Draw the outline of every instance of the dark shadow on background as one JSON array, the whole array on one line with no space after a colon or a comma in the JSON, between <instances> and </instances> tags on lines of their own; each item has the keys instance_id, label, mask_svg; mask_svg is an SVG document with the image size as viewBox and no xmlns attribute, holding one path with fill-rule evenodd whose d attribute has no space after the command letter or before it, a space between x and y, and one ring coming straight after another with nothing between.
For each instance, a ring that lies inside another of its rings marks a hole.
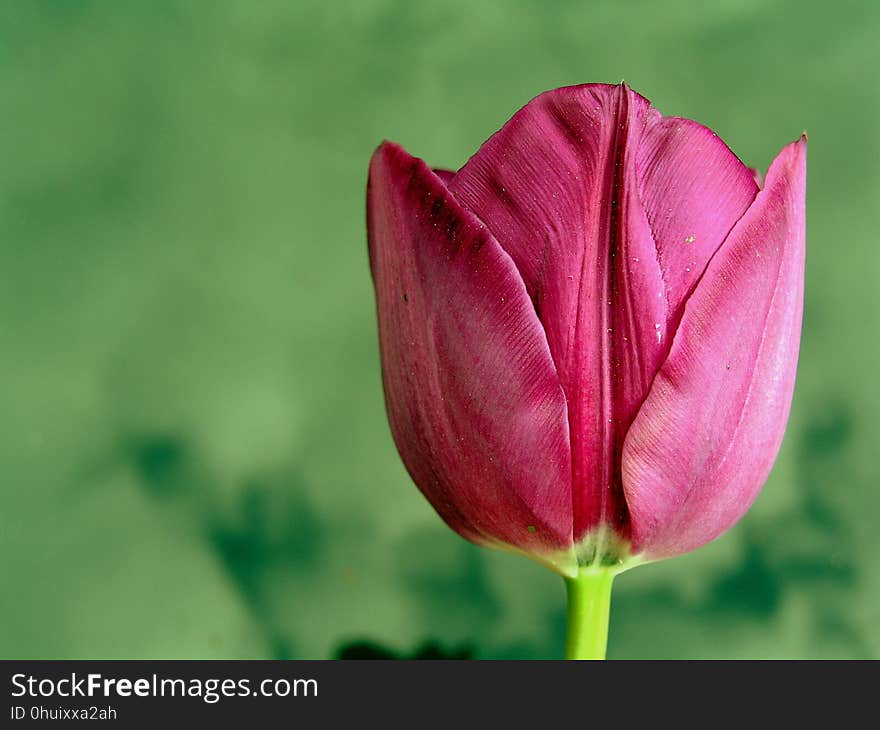
<instances>
[{"instance_id":1,"label":"dark shadow on background","mask_svg":"<svg viewBox=\"0 0 880 730\"><path fill-rule=\"evenodd\" d=\"M411 652L397 652L376 642L366 641L356 641L341 645L334 655L333 659L348 660L466 660L474 658L474 651L472 647L466 645L450 648L444 648L439 643L432 641L425 642Z\"/></svg>"},{"instance_id":2,"label":"dark shadow on background","mask_svg":"<svg viewBox=\"0 0 880 730\"><path fill-rule=\"evenodd\" d=\"M270 580L280 569L305 573L319 569L325 536L320 519L307 498L299 475L294 471L283 473L269 473L249 478L240 488L232 490L232 503L222 503L208 466L199 460L185 438L175 434L142 434L124 439L120 454L139 477L138 482L149 496L180 512L196 525L244 602L264 637L269 657L275 659L295 659L295 638L279 619L280 606L273 605L268 589Z\"/></svg>"},{"instance_id":3,"label":"dark shadow on background","mask_svg":"<svg viewBox=\"0 0 880 730\"><path fill-rule=\"evenodd\" d=\"M272 659L294 659L293 639L283 627L267 592L269 577L280 568L307 572L318 567L323 537L322 527L296 476L282 475L251 481L240 491L238 501L227 519L214 517L208 526L208 538L223 566L243 596L269 643Z\"/></svg>"}]
</instances>

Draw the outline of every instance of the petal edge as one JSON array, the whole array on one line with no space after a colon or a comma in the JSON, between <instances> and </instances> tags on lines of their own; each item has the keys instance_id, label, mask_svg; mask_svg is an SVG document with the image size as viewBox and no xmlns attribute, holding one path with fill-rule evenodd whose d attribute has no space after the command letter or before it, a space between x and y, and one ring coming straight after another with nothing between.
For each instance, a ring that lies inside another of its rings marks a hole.
<instances>
[{"instance_id":1,"label":"petal edge","mask_svg":"<svg viewBox=\"0 0 880 730\"><path fill-rule=\"evenodd\" d=\"M627 436L623 451L624 490L632 519L634 550L653 559L687 552L710 541L734 524L752 504L768 475L780 447L792 400L802 319L805 227L806 142L803 138L785 147L770 166L764 186L709 264L686 306L673 346Z\"/></svg>"},{"instance_id":2,"label":"petal edge","mask_svg":"<svg viewBox=\"0 0 880 730\"><path fill-rule=\"evenodd\" d=\"M504 544L568 573L572 569L570 463L565 401L542 328L514 263L476 217L457 203L439 176L396 144L384 143L372 158L368 188L368 227L371 266L375 284L387 412L396 444L410 475L444 520L467 539L490 545Z\"/></svg>"}]
</instances>

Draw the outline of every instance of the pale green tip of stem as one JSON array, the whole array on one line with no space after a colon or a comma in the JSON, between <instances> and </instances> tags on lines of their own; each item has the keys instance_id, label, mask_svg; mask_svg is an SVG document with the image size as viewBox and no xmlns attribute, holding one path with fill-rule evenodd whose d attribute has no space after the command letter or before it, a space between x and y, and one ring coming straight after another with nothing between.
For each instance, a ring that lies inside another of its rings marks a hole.
<instances>
[{"instance_id":1,"label":"pale green tip of stem","mask_svg":"<svg viewBox=\"0 0 880 730\"><path fill-rule=\"evenodd\" d=\"M616 571L592 568L582 569L575 578L565 578L567 593L567 633L565 651L565 658L573 660L605 660L609 622L611 591Z\"/></svg>"}]
</instances>

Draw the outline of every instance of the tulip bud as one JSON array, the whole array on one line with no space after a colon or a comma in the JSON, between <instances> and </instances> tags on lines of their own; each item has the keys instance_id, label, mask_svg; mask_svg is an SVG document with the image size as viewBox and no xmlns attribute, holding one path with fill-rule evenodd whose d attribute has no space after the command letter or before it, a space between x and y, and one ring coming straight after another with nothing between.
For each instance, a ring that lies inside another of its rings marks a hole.
<instances>
[{"instance_id":1,"label":"tulip bud","mask_svg":"<svg viewBox=\"0 0 880 730\"><path fill-rule=\"evenodd\" d=\"M521 552L570 577L589 566L620 567L688 552L720 536L747 511L764 483L781 444L793 392L802 316L805 224L806 138L786 146L772 163L762 183L712 131L688 119L663 116L627 87L592 84L548 91L527 104L457 172L436 172L394 143L383 143L372 158L368 187L368 239L377 306L384 391L391 430L403 462L416 484L447 524L470 541Z\"/></svg>"}]
</instances>

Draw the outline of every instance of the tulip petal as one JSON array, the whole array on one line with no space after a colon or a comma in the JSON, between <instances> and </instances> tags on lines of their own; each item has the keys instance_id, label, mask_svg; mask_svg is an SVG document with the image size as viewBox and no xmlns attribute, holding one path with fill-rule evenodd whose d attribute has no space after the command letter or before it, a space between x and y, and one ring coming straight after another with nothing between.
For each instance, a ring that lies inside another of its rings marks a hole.
<instances>
[{"instance_id":1,"label":"tulip petal","mask_svg":"<svg viewBox=\"0 0 880 730\"><path fill-rule=\"evenodd\" d=\"M468 161L448 183L454 197L483 221L516 263L541 319L568 403L572 447L574 540L579 541L604 522L626 538L630 526L620 473L620 454L626 433L668 351L684 302L711 256L756 195L753 177L714 133L689 120L663 118L648 101L624 86L592 84L547 91L524 107Z\"/></svg>"},{"instance_id":2,"label":"tulip petal","mask_svg":"<svg viewBox=\"0 0 880 730\"><path fill-rule=\"evenodd\" d=\"M625 87L588 85L547 92L526 105L470 159L449 184L453 195L485 223L517 265L542 321L567 400L571 439L574 535L577 542L602 523L610 523L620 532L626 532L627 514L620 483L617 448L636 409L665 353L657 336L657 326L665 322L663 286L650 230L619 170L630 163L634 149L630 143L649 112L648 102ZM649 289L654 296L640 296Z\"/></svg>"},{"instance_id":3,"label":"tulip petal","mask_svg":"<svg viewBox=\"0 0 880 730\"><path fill-rule=\"evenodd\" d=\"M444 184L448 185L456 174L455 172L444 168L433 168L433 172L442 180Z\"/></svg>"},{"instance_id":4,"label":"tulip petal","mask_svg":"<svg viewBox=\"0 0 880 730\"><path fill-rule=\"evenodd\" d=\"M645 129L640 141L637 159L638 188L657 248L664 279L670 315L668 325L670 335L676 331L683 305L711 258L757 195L758 187L754 174L730 150L714 132L690 119L654 117Z\"/></svg>"},{"instance_id":5,"label":"tulip petal","mask_svg":"<svg viewBox=\"0 0 880 730\"><path fill-rule=\"evenodd\" d=\"M571 533L571 467L565 399L543 330L515 265L482 223L455 201L440 177L396 144L384 143L372 158L368 188L368 224L371 267L375 284L386 403L393 436L409 473L437 511L451 527L472 541L519 549L567 574L575 569Z\"/></svg>"},{"instance_id":6,"label":"tulip petal","mask_svg":"<svg viewBox=\"0 0 880 730\"><path fill-rule=\"evenodd\" d=\"M628 434L623 449L623 485L631 517L633 549L653 559L688 552L718 536L742 516L755 499L766 478L780 446L792 399L802 318L805 217L806 143L805 138L784 148L770 168L763 188L711 261L686 306L670 352Z\"/></svg>"}]
</instances>

